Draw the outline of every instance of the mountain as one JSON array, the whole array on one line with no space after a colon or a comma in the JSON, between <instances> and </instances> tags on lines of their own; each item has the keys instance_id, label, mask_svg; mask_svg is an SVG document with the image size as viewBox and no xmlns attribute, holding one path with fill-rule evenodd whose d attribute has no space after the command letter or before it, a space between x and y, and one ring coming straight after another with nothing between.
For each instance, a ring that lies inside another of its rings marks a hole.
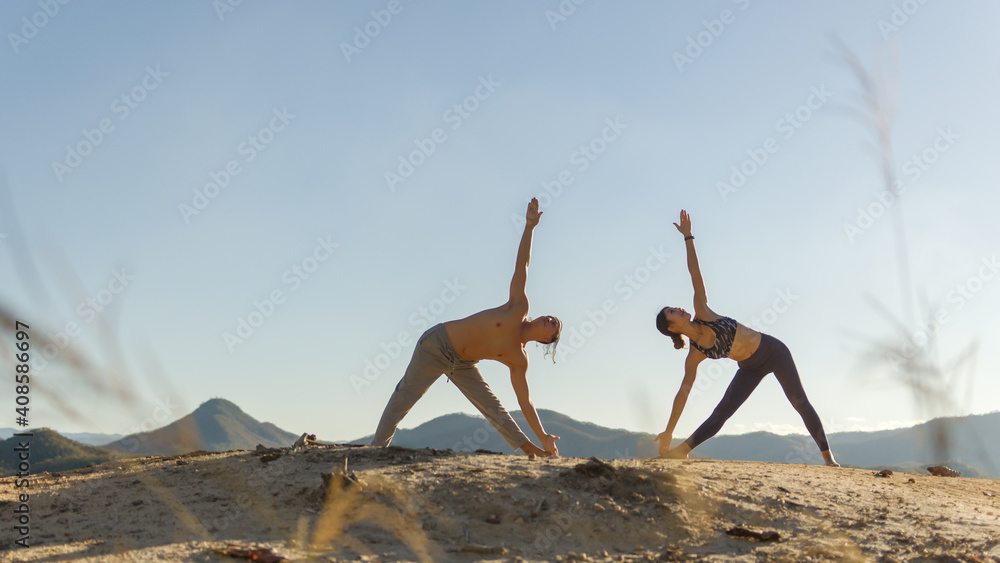
<instances>
[{"instance_id":1,"label":"mountain","mask_svg":"<svg viewBox=\"0 0 1000 563\"><path fill-rule=\"evenodd\" d=\"M952 462L965 465L993 478L1000 478L1000 446L996 439L1000 432L1000 411L989 414L939 418L911 427L885 431L832 433L828 436L832 450L840 463L860 467L916 466ZM705 456L718 459L796 463L818 463L821 458L811 437L802 435L780 436L764 432L736 436L717 436L701 445L696 451ZM948 446L937 451L934 444Z\"/></svg>"},{"instance_id":2,"label":"mountain","mask_svg":"<svg viewBox=\"0 0 1000 563\"><path fill-rule=\"evenodd\" d=\"M99 446L123 438L124 434L112 434L84 432L78 433L61 432L60 435L80 443L88 445ZM0 440L4 440L10 438L13 434L24 431L23 429L5 428L0 428Z\"/></svg>"},{"instance_id":3,"label":"mountain","mask_svg":"<svg viewBox=\"0 0 1000 563\"><path fill-rule=\"evenodd\" d=\"M791 463L820 463L823 459L810 436L798 435L779 435L763 431L739 435L726 435L716 436L701 444L695 452L708 458L726 460L761 461ZM844 463L842 450L839 446L832 450L840 463ZM832 434L828 438L832 444L836 442Z\"/></svg>"},{"instance_id":4,"label":"mountain","mask_svg":"<svg viewBox=\"0 0 1000 563\"><path fill-rule=\"evenodd\" d=\"M560 413L539 408L538 415L547 432L561 437L557 444L561 455L572 457L596 457L604 459L617 459L639 457L650 457L656 454L656 443L652 441L653 435L617 429L611 429L590 423L578 421ZM426 447L464 451L474 451L480 449L510 453L511 449L495 430L484 418L461 414L449 414L429 421L413 429L396 431L392 445L417 448ZM532 434L522 412L514 411L510 415L527 434ZM372 435L351 442L355 444L370 444Z\"/></svg>"},{"instance_id":5,"label":"mountain","mask_svg":"<svg viewBox=\"0 0 1000 563\"><path fill-rule=\"evenodd\" d=\"M7 476L16 474L19 460L18 444L30 439L29 448L30 473L33 475L42 472L59 472L98 464L121 457L120 453L107 449L83 444L62 436L48 428L30 430L33 435L29 438L13 436L0 443L0 475Z\"/></svg>"},{"instance_id":6,"label":"mountain","mask_svg":"<svg viewBox=\"0 0 1000 563\"><path fill-rule=\"evenodd\" d=\"M253 449L259 444L269 447L281 447L290 446L298 436L285 431L270 423L263 423L249 416L234 404L223 399L210 399L186 416L160 429L131 435L103 446L119 452L142 455L157 454L179 454L197 450L218 451Z\"/></svg>"},{"instance_id":7,"label":"mountain","mask_svg":"<svg viewBox=\"0 0 1000 563\"><path fill-rule=\"evenodd\" d=\"M832 433L828 438L839 463L862 468L896 468L922 471L922 466L951 463L965 475L1000 478L1000 446L994 438L1000 434L1000 412L987 414L935 419L913 427L886 431ZM607 428L576 420L556 412L542 409L537 412L547 431L562 438L557 444L562 456L585 457L595 456L603 459L646 458L656 455L656 443L652 441L654 435ZM691 456L715 459L788 463L821 463L822 459L811 437L803 435L778 435L766 432L757 432L749 434L716 436L701 445ZM483 449L501 452L511 452L507 445L485 419L463 414L451 414L434 419L409 430L398 430L392 444L404 447L427 447L465 451ZM511 415L537 444L520 410ZM946 436L948 448L938 452L931 446ZM371 435L351 443L369 444Z\"/></svg>"},{"instance_id":8,"label":"mountain","mask_svg":"<svg viewBox=\"0 0 1000 563\"><path fill-rule=\"evenodd\" d=\"M888 463L903 464L938 458L949 459L979 467L995 477L1000 477L1000 446L996 438L1000 433L1000 411L988 414L957 417L938 418L916 426L897 430L866 438L861 436L850 442L849 456L844 459L849 463L869 465L878 460ZM934 445L939 443L948 446L939 452L935 450Z\"/></svg>"},{"instance_id":9,"label":"mountain","mask_svg":"<svg viewBox=\"0 0 1000 563\"><path fill-rule=\"evenodd\" d=\"M84 432L80 433L62 433L62 435L77 442L90 445L99 446L103 444L123 438L126 435L114 433L116 434L95 433Z\"/></svg>"},{"instance_id":10,"label":"mountain","mask_svg":"<svg viewBox=\"0 0 1000 563\"><path fill-rule=\"evenodd\" d=\"M86 432L78 433L71 433L65 432L59 434L62 436L83 444L95 446L99 446L123 438L124 434L115 434L93 433ZM6 440L16 433L23 432L23 429L5 428L0 428L0 440Z\"/></svg>"}]
</instances>

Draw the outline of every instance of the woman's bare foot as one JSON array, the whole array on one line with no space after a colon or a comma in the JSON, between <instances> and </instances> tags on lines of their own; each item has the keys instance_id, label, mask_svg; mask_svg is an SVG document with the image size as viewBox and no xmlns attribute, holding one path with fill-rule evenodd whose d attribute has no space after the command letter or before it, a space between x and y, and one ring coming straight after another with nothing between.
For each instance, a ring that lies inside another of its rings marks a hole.
<instances>
[{"instance_id":1,"label":"woman's bare foot","mask_svg":"<svg viewBox=\"0 0 1000 563\"><path fill-rule=\"evenodd\" d=\"M831 451L828 450L821 452L823 456L826 465L833 467L840 467L840 464L836 462Z\"/></svg>"},{"instance_id":2,"label":"woman's bare foot","mask_svg":"<svg viewBox=\"0 0 1000 563\"><path fill-rule=\"evenodd\" d=\"M691 451L691 448L685 443L683 443L669 450L664 454L659 457L670 459L688 459L688 455Z\"/></svg>"}]
</instances>

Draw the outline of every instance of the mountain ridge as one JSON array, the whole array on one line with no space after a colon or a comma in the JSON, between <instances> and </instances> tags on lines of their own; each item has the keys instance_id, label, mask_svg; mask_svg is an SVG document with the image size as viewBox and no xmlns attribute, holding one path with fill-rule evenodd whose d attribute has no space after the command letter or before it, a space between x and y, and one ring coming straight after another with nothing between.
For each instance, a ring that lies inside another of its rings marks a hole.
<instances>
[{"instance_id":1,"label":"mountain ridge","mask_svg":"<svg viewBox=\"0 0 1000 563\"><path fill-rule=\"evenodd\" d=\"M23 432L30 433L30 437L16 435L0 442L0 475L7 476L17 473L20 460L19 452L27 450L29 456L30 474L41 472L59 472L102 463L123 457L119 453L109 449L80 443L65 437L53 430L44 427Z\"/></svg>"},{"instance_id":2,"label":"mountain ridge","mask_svg":"<svg viewBox=\"0 0 1000 563\"><path fill-rule=\"evenodd\" d=\"M987 414L937 418L911 427L870 433L854 431L828 434L833 452L841 464L857 467L911 467L952 463L963 467L974 476L1000 479L1000 447L986 438L1000 434L1000 411ZM557 445L561 455L573 457L597 457L603 459L646 458L657 456L657 446L653 434L601 427L592 423L581 422L557 412L539 408L538 414L548 432L561 437ZM740 435L719 435L707 441L692 453L692 458L789 463L822 463L822 458L810 436L797 434L781 435L759 431ZM462 451L487 450L510 453L510 448L484 418L460 413L453 413L436 418L410 429L398 429L392 444L404 447L429 447ZM529 428L522 412L514 411L510 414L523 430ZM938 452L933 446L939 436L948 436L948 447ZM350 442L354 444L369 444L370 435ZM675 445L682 440L674 438Z\"/></svg>"},{"instance_id":3,"label":"mountain ridge","mask_svg":"<svg viewBox=\"0 0 1000 563\"><path fill-rule=\"evenodd\" d=\"M130 435L101 446L86 445L47 428L45 438L45 446L33 449L32 469L43 471L56 471L107 461L117 455L177 455L199 450L210 451L251 450L259 444L269 448L288 447L298 437L270 423L257 421L228 400L213 397L188 414L159 429ZM1000 448L987 438L1000 434L1000 411L986 414L934 419L908 428L867 432L852 431L829 434L834 453L842 465L853 467L919 471L929 465L948 465L971 477L1000 478ZM556 411L541 409L537 413L548 431L562 438L557 444L563 456L609 459L648 458L657 456L657 446L653 434L610 428L572 418ZM781 435L759 431L746 434L716 436L700 446L690 457L724 460L819 464L822 459L810 436L797 434ZM427 447L465 451L483 450L510 453L511 449L484 418L461 413L451 413L428 421L414 428L398 430L392 445L418 448ZM522 412L516 410L510 414L523 429L529 428ZM949 449L938 451L933 446L943 436L949 436ZM369 444L371 435L348 443Z\"/></svg>"},{"instance_id":4,"label":"mountain ridge","mask_svg":"<svg viewBox=\"0 0 1000 563\"><path fill-rule=\"evenodd\" d=\"M213 398L203 403L191 413L159 429L129 435L103 446L119 452L140 455L159 454L163 455L180 454L198 450L219 451L253 449L259 444L269 447L290 446L298 436L267 422L261 422L248 415L232 402L219 398Z\"/></svg>"}]
</instances>

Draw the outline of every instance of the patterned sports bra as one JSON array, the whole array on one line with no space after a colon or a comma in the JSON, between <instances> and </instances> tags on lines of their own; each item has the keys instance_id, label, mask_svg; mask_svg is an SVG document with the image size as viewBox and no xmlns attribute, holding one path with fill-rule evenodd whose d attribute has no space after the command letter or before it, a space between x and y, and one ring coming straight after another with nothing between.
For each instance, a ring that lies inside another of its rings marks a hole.
<instances>
[{"instance_id":1,"label":"patterned sports bra","mask_svg":"<svg viewBox=\"0 0 1000 563\"><path fill-rule=\"evenodd\" d=\"M716 336L715 341L712 347L707 349L700 346L693 340L690 341L691 345L703 353L709 358L714 359L719 359L727 357L733 345L737 328L737 323L734 319L727 317L721 317L713 321L704 321L696 319L695 322L705 325L712 329Z\"/></svg>"}]
</instances>

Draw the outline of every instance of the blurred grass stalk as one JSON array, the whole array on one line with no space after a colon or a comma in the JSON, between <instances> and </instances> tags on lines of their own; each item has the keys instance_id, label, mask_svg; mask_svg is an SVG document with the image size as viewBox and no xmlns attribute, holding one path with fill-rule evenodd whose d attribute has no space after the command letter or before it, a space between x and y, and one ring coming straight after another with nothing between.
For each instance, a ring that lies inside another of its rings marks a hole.
<instances>
[{"instance_id":1,"label":"blurred grass stalk","mask_svg":"<svg viewBox=\"0 0 1000 563\"><path fill-rule=\"evenodd\" d=\"M899 286L901 313L898 317L873 296L868 296L872 308L891 323L895 332L884 340L873 343L864 357L880 368L888 367L890 375L910 391L920 418L929 419L958 416L965 410L957 399L958 389L964 377L970 391L974 382L974 367L978 346L976 341L971 342L950 364L942 363L937 351L938 329L920 331L927 336L924 342L916 342L917 317L924 319L923 326L934 326L932 318L935 310L925 298L922 313L917 306L910 262L910 248L905 227L902 197L897 196L893 205L885 213L892 216L894 250ZM880 165L883 188L896 195L898 188L897 168L892 137L895 93L890 77L896 73L883 70L882 64L869 71L855 53L838 39L836 45L841 59L848 67L860 87L864 106L856 109L866 127L872 127L877 147L875 151ZM946 420L940 420L933 426L929 444L934 458L941 461L951 460L954 438ZM977 445L983 458L989 458L981 442Z\"/></svg>"}]
</instances>

